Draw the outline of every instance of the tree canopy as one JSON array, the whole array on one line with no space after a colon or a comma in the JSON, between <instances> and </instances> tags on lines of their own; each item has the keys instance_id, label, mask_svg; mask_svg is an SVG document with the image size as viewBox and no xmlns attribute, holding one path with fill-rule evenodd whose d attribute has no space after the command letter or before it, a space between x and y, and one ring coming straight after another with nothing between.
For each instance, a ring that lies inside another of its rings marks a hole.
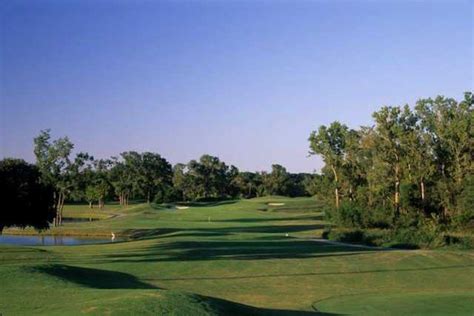
<instances>
[{"instance_id":1,"label":"tree canopy","mask_svg":"<svg viewBox=\"0 0 474 316\"><path fill-rule=\"evenodd\" d=\"M48 228L54 219L56 214L55 203L53 195L54 189L51 185L47 184L42 181L40 172L37 167L19 159L11 159L7 158L0 161L0 191L2 195L4 203L0 212L0 234L5 227L15 226L24 228L30 226L40 230Z\"/></svg>"}]
</instances>

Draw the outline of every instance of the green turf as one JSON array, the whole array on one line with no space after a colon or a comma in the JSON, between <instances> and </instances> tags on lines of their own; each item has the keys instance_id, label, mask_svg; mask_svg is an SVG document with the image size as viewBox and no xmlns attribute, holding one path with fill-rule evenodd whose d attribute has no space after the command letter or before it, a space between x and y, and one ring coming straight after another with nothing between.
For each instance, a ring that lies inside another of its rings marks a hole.
<instances>
[{"instance_id":1,"label":"green turf","mask_svg":"<svg viewBox=\"0 0 474 316\"><path fill-rule=\"evenodd\" d=\"M120 209L120 205L118 204L111 204L105 205L101 210L95 204L91 209L88 205L78 204L65 205L63 217L68 218L83 218L102 219L107 218L111 216Z\"/></svg>"},{"instance_id":2,"label":"green turf","mask_svg":"<svg viewBox=\"0 0 474 316\"><path fill-rule=\"evenodd\" d=\"M36 247L0 246L0 312L4 315L39 315L98 314L139 315L144 314L167 315L312 315L317 309L321 314L458 315L472 315L474 311L474 253L470 251L425 250L407 251L371 251L342 246L334 246L311 241L311 237L318 237L327 223L323 222L318 203L308 198L292 199L272 197L263 199L194 204L189 209L181 210L154 205L133 205L124 210L115 205L103 211L111 217L98 221L66 224L49 232L57 234L120 234L130 236L132 241L99 245ZM66 213L80 216L90 211L85 207L76 206L66 208ZM285 203L281 206L268 206L269 201Z\"/></svg>"}]
</instances>

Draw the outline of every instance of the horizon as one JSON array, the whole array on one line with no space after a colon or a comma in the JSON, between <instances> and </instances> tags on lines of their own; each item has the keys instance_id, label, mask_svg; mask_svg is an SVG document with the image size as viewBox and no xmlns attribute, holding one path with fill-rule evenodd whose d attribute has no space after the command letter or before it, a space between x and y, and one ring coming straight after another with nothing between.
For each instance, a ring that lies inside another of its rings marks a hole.
<instances>
[{"instance_id":1,"label":"horizon","mask_svg":"<svg viewBox=\"0 0 474 316\"><path fill-rule=\"evenodd\" d=\"M323 164L319 156L308 157L310 132L337 120L353 128L372 124L371 114L384 105L413 105L417 99L442 95L460 100L465 91L473 90L473 7L470 1L439 1L427 3L406 1L377 3L369 1L235 2L130 2L82 1L63 3L56 1L12 1L0 4L1 36L0 81L1 121L0 156L34 161L33 140L42 129L51 129L53 138L68 136L75 145L75 151L86 151L97 158L107 158L125 151L156 152L173 164L187 162L208 153L244 171L269 171L272 164L281 164L291 173L319 171Z\"/></svg>"}]
</instances>

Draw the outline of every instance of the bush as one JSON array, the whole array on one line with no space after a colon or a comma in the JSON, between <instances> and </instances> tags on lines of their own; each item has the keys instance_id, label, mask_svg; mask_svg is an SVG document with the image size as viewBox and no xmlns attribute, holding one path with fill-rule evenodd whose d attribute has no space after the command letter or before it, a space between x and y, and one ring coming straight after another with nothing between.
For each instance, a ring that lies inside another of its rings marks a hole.
<instances>
[{"instance_id":1,"label":"bush","mask_svg":"<svg viewBox=\"0 0 474 316\"><path fill-rule=\"evenodd\" d=\"M391 238L391 246L396 247L402 246L405 248L435 248L443 246L445 244L443 234L443 227L440 223L437 217L425 218L413 215L406 214L397 222L397 226L393 231Z\"/></svg>"},{"instance_id":2,"label":"bush","mask_svg":"<svg viewBox=\"0 0 474 316\"><path fill-rule=\"evenodd\" d=\"M402 183L400 186L400 206L402 210L409 211L413 211L423 209L423 207L419 188L416 184L406 183Z\"/></svg>"},{"instance_id":3,"label":"bush","mask_svg":"<svg viewBox=\"0 0 474 316\"><path fill-rule=\"evenodd\" d=\"M364 226L363 219L364 218L362 208L358 207L353 203L345 202L340 205L339 209L333 208L327 208L324 213L327 215L328 219L341 226L346 227L355 227L359 228Z\"/></svg>"},{"instance_id":4,"label":"bush","mask_svg":"<svg viewBox=\"0 0 474 316\"><path fill-rule=\"evenodd\" d=\"M172 187L168 186L163 188L155 195L154 199L154 203L158 204L174 202L178 199L178 195L176 190Z\"/></svg>"},{"instance_id":5,"label":"bush","mask_svg":"<svg viewBox=\"0 0 474 316\"><path fill-rule=\"evenodd\" d=\"M331 208L327 208L325 212L327 219L342 227L355 228L376 228L385 229L391 227L393 222L394 212L392 209L382 209L384 208L368 209L363 207L353 202L343 202L339 209Z\"/></svg>"},{"instance_id":6,"label":"bush","mask_svg":"<svg viewBox=\"0 0 474 316\"><path fill-rule=\"evenodd\" d=\"M387 242L389 234L386 230L375 230L371 231L356 229L333 229L329 228L324 231L322 236L326 239L334 241L350 243L354 243L366 245L371 246L380 246L386 242Z\"/></svg>"},{"instance_id":7,"label":"bush","mask_svg":"<svg viewBox=\"0 0 474 316\"><path fill-rule=\"evenodd\" d=\"M387 229L393 226L393 224L395 213L393 208L384 208L378 207L367 212L366 227L369 228L374 228Z\"/></svg>"},{"instance_id":8,"label":"bush","mask_svg":"<svg viewBox=\"0 0 474 316\"><path fill-rule=\"evenodd\" d=\"M463 249L473 249L474 247L474 236L463 236L445 235L444 238L445 245L452 246Z\"/></svg>"},{"instance_id":9,"label":"bush","mask_svg":"<svg viewBox=\"0 0 474 316\"><path fill-rule=\"evenodd\" d=\"M463 182L463 190L459 198L457 215L454 217L453 222L454 225L459 228L465 228L474 226L474 176L468 175Z\"/></svg>"}]
</instances>

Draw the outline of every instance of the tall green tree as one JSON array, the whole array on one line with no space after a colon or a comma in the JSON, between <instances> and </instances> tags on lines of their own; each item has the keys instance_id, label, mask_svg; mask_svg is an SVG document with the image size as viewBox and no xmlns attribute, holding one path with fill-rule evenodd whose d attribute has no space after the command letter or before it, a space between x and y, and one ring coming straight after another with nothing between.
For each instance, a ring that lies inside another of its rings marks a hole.
<instances>
[{"instance_id":1,"label":"tall green tree","mask_svg":"<svg viewBox=\"0 0 474 316\"><path fill-rule=\"evenodd\" d=\"M247 198L251 198L256 197L258 193L257 190L261 184L261 180L259 174L251 172L240 172L234 179L234 185L237 187L241 197Z\"/></svg>"},{"instance_id":2,"label":"tall green tree","mask_svg":"<svg viewBox=\"0 0 474 316\"><path fill-rule=\"evenodd\" d=\"M122 153L121 155L127 168L133 175L133 186L136 191L145 197L148 203L151 203L151 198L155 196L158 191L166 190L172 183L172 165L158 154L149 152L141 153L131 151Z\"/></svg>"},{"instance_id":3,"label":"tall green tree","mask_svg":"<svg viewBox=\"0 0 474 316\"><path fill-rule=\"evenodd\" d=\"M267 195L288 195L290 187L290 176L285 167L278 164L273 164L271 173L262 173L262 183L264 188Z\"/></svg>"},{"instance_id":4,"label":"tall green tree","mask_svg":"<svg viewBox=\"0 0 474 316\"><path fill-rule=\"evenodd\" d=\"M310 145L310 155L318 154L322 156L324 162L332 171L334 178L334 191L336 208L339 208L340 202L339 187L340 175L343 164L346 147L346 138L348 131L348 127L336 121L336 122L331 123L329 127L323 126L319 127L318 131L313 131L309 137Z\"/></svg>"},{"instance_id":5,"label":"tall green tree","mask_svg":"<svg viewBox=\"0 0 474 316\"><path fill-rule=\"evenodd\" d=\"M410 130L416 120L407 105L402 109L399 107L384 107L373 115L375 122L375 146L377 158L380 161L379 168L385 166L388 170L393 188L393 203L397 215L400 211L400 185L405 171L403 167L403 160L407 153L407 149L404 145L406 135Z\"/></svg>"},{"instance_id":6,"label":"tall green tree","mask_svg":"<svg viewBox=\"0 0 474 316\"><path fill-rule=\"evenodd\" d=\"M465 93L464 100L458 103L455 99L442 97L440 96L434 99L423 99L417 102L415 109L421 121L421 126L427 134L430 140L434 155L435 162L440 174L440 179L437 186L444 210L443 215L446 217L450 216L456 208L457 198L462 191L462 184L465 176L473 172L474 143L473 120L473 96L472 92Z\"/></svg>"},{"instance_id":7,"label":"tall green tree","mask_svg":"<svg viewBox=\"0 0 474 316\"><path fill-rule=\"evenodd\" d=\"M87 153L78 153L72 161L70 156L74 146L70 140L66 137L59 138L51 142L50 130L43 130L34 140L34 151L36 158L36 163L42 175L42 180L47 184L55 188L54 196L56 208L56 212L55 225L61 225L64 203L66 199L75 189L80 178L79 174L86 163L92 159Z\"/></svg>"},{"instance_id":8,"label":"tall green tree","mask_svg":"<svg viewBox=\"0 0 474 316\"><path fill-rule=\"evenodd\" d=\"M4 228L13 226L23 228L30 226L38 230L47 229L55 217L56 213L54 194L54 187L42 181L40 172L37 167L19 159L6 159L0 160L0 193L2 197L2 208L0 211L0 235Z\"/></svg>"},{"instance_id":9,"label":"tall green tree","mask_svg":"<svg viewBox=\"0 0 474 316\"><path fill-rule=\"evenodd\" d=\"M130 196L133 192L135 181L134 177L134 173L129 164L127 164L116 157L112 157L111 161L112 165L109 175L109 180L112 185L121 206L128 206Z\"/></svg>"}]
</instances>

